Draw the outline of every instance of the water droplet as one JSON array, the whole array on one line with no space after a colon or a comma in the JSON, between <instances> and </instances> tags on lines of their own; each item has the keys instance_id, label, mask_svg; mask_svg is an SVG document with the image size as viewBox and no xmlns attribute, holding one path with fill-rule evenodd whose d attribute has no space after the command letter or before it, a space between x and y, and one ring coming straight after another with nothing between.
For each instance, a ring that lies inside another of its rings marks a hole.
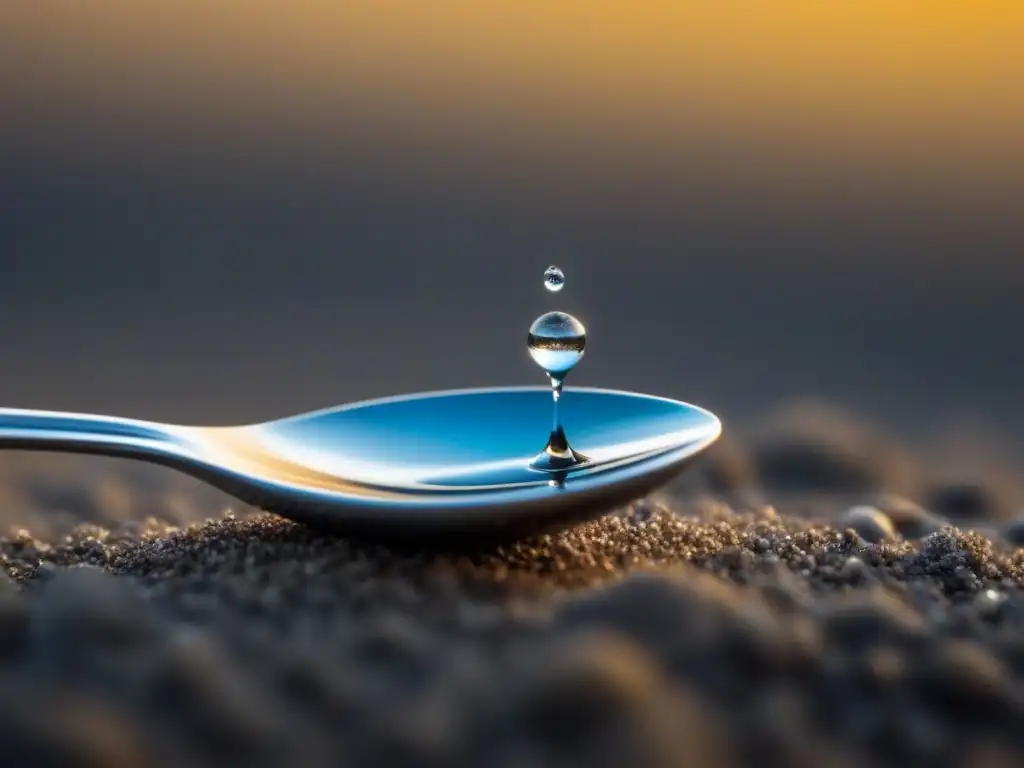
<instances>
[{"instance_id":1,"label":"water droplet","mask_svg":"<svg viewBox=\"0 0 1024 768\"><path fill-rule=\"evenodd\" d=\"M546 288L552 292L558 292L564 287L565 281L565 277L563 271L558 267L553 265L548 267L544 273L544 283Z\"/></svg>"},{"instance_id":2,"label":"water droplet","mask_svg":"<svg viewBox=\"0 0 1024 768\"><path fill-rule=\"evenodd\" d=\"M528 335L528 349L534 361L546 371L553 381L561 382L583 355L586 344L586 330L582 323L574 317L564 312L553 311L539 317L531 326Z\"/></svg>"},{"instance_id":3,"label":"water droplet","mask_svg":"<svg viewBox=\"0 0 1024 768\"><path fill-rule=\"evenodd\" d=\"M544 471L563 472L568 468L588 461L587 457L578 453L569 445L560 420L558 407L565 377L583 356L586 344L586 330L582 323L574 317L564 312L554 311L539 317L530 328L528 335L528 349L535 362L543 368L551 380L553 403L553 426L545 449L531 462L531 467ZM559 484L564 478L564 474L558 478Z\"/></svg>"}]
</instances>

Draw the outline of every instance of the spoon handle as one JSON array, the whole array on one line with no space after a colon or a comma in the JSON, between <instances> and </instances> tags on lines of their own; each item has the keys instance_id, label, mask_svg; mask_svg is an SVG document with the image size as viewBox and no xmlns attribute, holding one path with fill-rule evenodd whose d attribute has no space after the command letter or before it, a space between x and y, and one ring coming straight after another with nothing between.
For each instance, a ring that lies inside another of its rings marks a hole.
<instances>
[{"instance_id":1,"label":"spoon handle","mask_svg":"<svg viewBox=\"0 0 1024 768\"><path fill-rule=\"evenodd\" d=\"M173 428L160 424L107 416L50 411L0 408L0 449L14 449L97 454L128 457L149 457L166 452L181 442L173 433Z\"/></svg>"}]
</instances>

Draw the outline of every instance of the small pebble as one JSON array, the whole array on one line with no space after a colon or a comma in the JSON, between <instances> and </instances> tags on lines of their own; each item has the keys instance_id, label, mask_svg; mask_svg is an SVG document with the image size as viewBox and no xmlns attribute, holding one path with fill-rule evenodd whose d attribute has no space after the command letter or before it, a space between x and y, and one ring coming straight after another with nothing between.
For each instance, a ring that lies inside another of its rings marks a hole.
<instances>
[{"instance_id":1,"label":"small pebble","mask_svg":"<svg viewBox=\"0 0 1024 768\"><path fill-rule=\"evenodd\" d=\"M944 520L906 498L893 494L883 494L876 498L871 505L887 515L901 536L906 539L913 540L922 539L941 529L946 524Z\"/></svg>"},{"instance_id":2,"label":"small pebble","mask_svg":"<svg viewBox=\"0 0 1024 768\"><path fill-rule=\"evenodd\" d=\"M857 506L848 510L842 517L840 521L840 528L853 530L865 541L873 544L897 540L899 535L891 520L886 514L874 507L866 506Z\"/></svg>"},{"instance_id":3,"label":"small pebble","mask_svg":"<svg viewBox=\"0 0 1024 768\"><path fill-rule=\"evenodd\" d=\"M990 518L995 517L999 507L999 502L993 493L986 487L976 483L964 482L942 484L932 489L927 496L927 506L943 516L957 520Z\"/></svg>"},{"instance_id":4,"label":"small pebble","mask_svg":"<svg viewBox=\"0 0 1024 768\"><path fill-rule=\"evenodd\" d=\"M1003 535L1006 540L1015 547L1024 547L1024 518L1020 518L1011 522L1004 528Z\"/></svg>"},{"instance_id":5,"label":"small pebble","mask_svg":"<svg viewBox=\"0 0 1024 768\"><path fill-rule=\"evenodd\" d=\"M868 567L864 561L860 558L855 556L850 556L844 563L840 571L840 575L843 580L855 584L863 581L868 572Z\"/></svg>"}]
</instances>

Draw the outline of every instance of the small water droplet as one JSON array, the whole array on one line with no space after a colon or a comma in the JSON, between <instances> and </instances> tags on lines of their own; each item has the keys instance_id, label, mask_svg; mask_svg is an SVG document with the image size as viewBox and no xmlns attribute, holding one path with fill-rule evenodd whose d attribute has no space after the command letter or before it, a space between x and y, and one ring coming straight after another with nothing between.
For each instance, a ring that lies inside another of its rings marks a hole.
<instances>
[{"instance_id":1,"label":"small water droplet","mask_svg":"<svg viewBox=\"0 0 1024 768\"><path fill-rule=\"evenodd\" d=\"M565 281L565 277L563 272L559 267L552 265L547 268L544 273L544 284L547 289L552 292L558 292L564 287Z\"/></svg>"},{"instance_id":2,"label":"small water droplet","mask_svg":"<svg viewBox=\"0 0 1024 768\"><path fill-rule=\"evenodd\" d=\"M560 382L583 356L586 344L586 330L582 323L571 315L558 311L553 311L539 317L530 328L528 335L528 346L530 354L536 363L544 369L552 380Z\"/></svg>"}]
</instances>

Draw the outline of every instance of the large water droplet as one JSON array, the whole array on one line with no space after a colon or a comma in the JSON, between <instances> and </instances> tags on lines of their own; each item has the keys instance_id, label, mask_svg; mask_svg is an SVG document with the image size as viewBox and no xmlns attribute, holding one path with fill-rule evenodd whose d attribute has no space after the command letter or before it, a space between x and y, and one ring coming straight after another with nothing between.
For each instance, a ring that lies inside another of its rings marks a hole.
<instances>
[{"instance_id":1,"label":"large water droplet","mask_svg":"<svg viewBox=\"0 0 1024 768\"><path fill-rule=\"evenodd\" d=\"M534 321L528 332L528 349L534 361L546 371L552 380L561 381L583 356L586 344L586 330L582 323L571 315L557 310L545 314Z\"/></svg>"},{"instance_id":2,"label":"large water droplet","mask_svg":"<svg viewBox=\"0 0 1024 768\"><path fill-rule=\"evenodd\" d=\"M547 372L552 385L553 407L553 423L547 446L530 464L532 468L556 473L555 484L561 484L568 469L587 462L588 458L573 450L566 437L560 420L558 406L565 377L584 354L586 343L586 330L582 323L574 317L564 312L554 311L539 317L531 326L528 336L528 346L531 357Z\"/></svg>"},{"instance_id":3,"label":"large water droplet","mask_svg":"<svg viewBox=\"0 0 1024 768\"><path fill-rule=\"evenodd\" d=\"M563 271L558 267L553 265L548 267L544 273L544 284L547 289L552 292L558 292L564 287L565 281L565 277Z\"/></svg>"}]
</instances>

